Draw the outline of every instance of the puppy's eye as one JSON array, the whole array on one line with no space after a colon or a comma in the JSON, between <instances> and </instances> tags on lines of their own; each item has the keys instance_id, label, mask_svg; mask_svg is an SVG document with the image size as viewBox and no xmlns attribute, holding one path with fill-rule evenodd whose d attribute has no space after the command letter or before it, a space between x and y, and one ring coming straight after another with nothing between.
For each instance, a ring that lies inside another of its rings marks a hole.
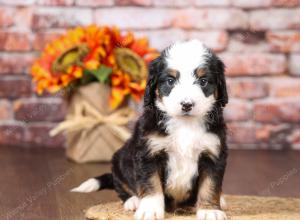
<instances>
[{"instance_id":1,"label":"puppy's eye","mask_svg":"<svg viewBox=\"0 0 300 220\"><path fill-rule=\"evenodd\" d=\"M173 86L175 82L175 79L173 78L169 78L168 77L167 82L169 86Z\"/></svg>"},{"instance_id":2,"label":"puppy's eye","mask_svg":"<svg viewBox=\"0 0 300 220\"><path fill-rule=\"evenodd\" d=\"M208 83L208 80L205 78L201 78L200 81L200 86L202 87L206 87Z\"/></svg>"}]
</instances>

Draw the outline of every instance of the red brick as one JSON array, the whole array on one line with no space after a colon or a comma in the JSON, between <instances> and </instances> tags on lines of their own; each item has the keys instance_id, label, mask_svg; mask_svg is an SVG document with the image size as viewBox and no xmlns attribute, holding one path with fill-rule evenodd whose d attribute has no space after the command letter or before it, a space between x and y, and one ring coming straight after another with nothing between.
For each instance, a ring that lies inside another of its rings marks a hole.
<instances>
[{"instance_id":1,"label":"red brick","mask_svg":"<svg viewBox=\"0 0 300 220\"><path fill-rule=\"evenodd\" d=\"M232 142L232 144L245 145L250 144L254 144L256 143L255 134L255 128L252 124L244 123L227 123L228 131L228 138L229 146Z\"/></svg>"},{"instance_id":2,"label":"red brick","mask_svg":"<svg viewBox=\"0 0 300 220\"><path fill-rule=\"evenodd\" d=\"M168 46L177 41L186 40L186 35L184 31L177 29L169 29L165 30L161 30L141 31L135 31L136 36L143 37L145 37L146 36L149 40L151 47L153 47L161 51L162 50L166 48Z\"/></svg>"},{"instance_id":3,"label":"red brick","mask_svg":"<svg viewBox=\"0 0 300 220\"><path fill-rule=\"evenodd\" d=\"M8 8L0 8L0 27L8 27L13 25L14 24L13 13L14 11L12 9Z\"/></svg>"},{"instance_id":4,"label":"red brick","mask_svg":"<svg viewBox=\"0 0 300 220\"><path fill-rule=\"evenodd\" d=\"M40 121L60 121L64 119L65 111L65 106L63 102L57 99L50 99L48 100L38 100L40 101L34 100L19 100L14 103L14 107L15 117L18 120L27 122Z\"/></svg>"},{"instance_id":5,"label":"red brick","mask_svg":"<svg viewBox=\"0 0 300 220\"><path fill-rule=\"evenodd\" d=\"M273 126L276 126L274 125L263 125L265 126L261 126L257 128L256 129L256 139L257 139L262 142L267 142L270 138L271 137L271 133Z\"/></svg>"},{"instance_id":6,"label":"red brick","mask_svg":"<svg viewBox=\"0 0 300 220\"><path fill-rule=\"evenodd\" d=\"M23 6L32 5L34 4L36 0L0 0L0 4L8 5L12 5Z\"/></svg>"},{"instance_id":7,"label":"red brick","mask_svg":"<svg viewBox=\"0 0 300 220\"><path fill-rule=\"evenodd\" d=\"M9 75L14 74L21 74L29 71L28 70L34 59L34 57L30 54L1 54L0 57L0 75L9 74Z\"/></svg>"},{"instance_id":8,"label":"red brick","mask_svg":"<svg viewBox=\"0 0 300 220\"><path fill-rule=\"evenodd\" d=\"M64 142L65 140L63 135L59 135L52 137L49 135L49 131L53 128L54 128L56 124L52 124L45 123L41 124L31 124L27 127L26 136L25 140L26 144L32 147L62 147L64 146Z\"/></svg>"},{"instance_id":9,"label":"red brick","mask_svg":"<svg viewBox=\"0 0 300 220\"><path fill-rule=\"evenodd\" d=\"M39 8L34 12L32 20L32 27L35 29L59 28L67 28L71 27L88 25L92 23L92 11L89 9L79 9L63 8L65 9L59 8L61 9L55 8Z\"/></svg>"},{"instance_id":10,"label":"red brick","mask_svg":"<svg viewBox=\"0 0 300 220\"><path fill-rule=\"evenodd\" d=\"M230 101L224 110L224 116L226 121L246 121L251 119L252 115L250 109L251 109L250 105L246 102L244 101L230 100Z\"/></svg>"},{"instance_id":11,"label":"red brick","mask_svg":"<svg viewBox=\"0 0 300 220\"><path fill-rule=\"evenodd\" d=\"M300 76L300 54L292 54L290 57L289 66L290 72L291 74L296 76Z\"/></svg>"},{"instance_id":12,"label":"red brick","mask_svg":"<svg viewBox=\"0 0 300 220\"><path fill-rule=\"evenodd\" d=\"M229 44L227 48L228 51L237 52L242 52L244 53L245 51L250 52L257 52L255 53L270 51L270 46L265 41L263 32L248 30L244 31L236 31L230 35L230 39Z\"/></svg>"},{"instance_id":13,"label":"red brick","mask_svg":"<svg viewBox=\"0 0 300 220\"><path fill-rule=\"evenodd\" d=\"M34 92L33 96L39 98L60 98L62 99L70 96L67 96L71 94L66 93L69 91L66 89L62 89L64 90L60 90L55 93L51 93L47 91L43 91L42 95L41 93L40 95L35 92Z\"/></svg>"},{"instance_id":14,"label":"red brick","mask_svg":"<svg viewBox=\"0 0 300 220\"><path fill-rule=\"evenodd\" d=\"M162 0L164 1L160 0L151 0L153 1L153 5L156 6L161 6L159 7L164 6L179 7L188 6L192 4L193 2L193 0Z\"/></svg>"},{"instance_id":15,"label":"red brick","mask_svg":"<svg viewBox=\"0 0 300 220\"><path fill-rule=\"evenodd\" d=\"M7 144L54 147L63 145L63 136L49 138L48 131L56 124L48 121L58 121L64 118L65 107L57 96L53 97L48 95L41 98L31 94L31 84L30 79L23 75L17 75L26 73L35 55L31 50L42 50L46 42L56 37L59 31L71 27L93 23L94 10L98 25L111 24L119 25L122 29L134 29L138 36L142 35L150 37L151 46L162 49L178 40L197 38L201 40L209 47L218 52L226 50L221 56L226 64L228 77L227 81L230 100L224 111L225 118L228 122L229 146L243 147L284 148L300 149L300 138L299 117L300 107L300 74L300 36L298 30L300 26L300 0L255 0L251 1L231 0L167 0L163 1L157 0L0 0L0 27L4 28L0 34L0 50L4 51L0 55L0 144ZM15 102L14 107L9 99L27 96ZM75 5L79 7L39 7L53 5L64 6ZM19 123L13 122L14 112L16 119L30 123ZM134 7L136 6L155 6L153 7ZM24 50L29 53L17 53ZM10 124L2 121L9 120ZM119 7L124 4L128 7ZM91 7L98 7L96 10Z\"/></svg>"},{"instance_id":16,"label":"red brick","mask_svg":"<svg viewBox=\"0 0 300 220\"><path fill-rule=\"evenodd\" d=\"M266 97L268 94L268 88L266 83L261 80L249 79L243 79L245 80L240 79L236 80L237 79L227 79L227 86L228 92L230 97L242 98L247 99L253 99Z\"/></svg>"},{"instance_id":17,"label":"red brick","mask_svg":"<svg viewBox=\"0 0 300 220\"><path fill-rule=\"evenodd\" d=\"M0 32L0 50L11 51L29 51L31 48L30 42L29 35L28 33L7 32Z\"/></svg>"},{"instance_id":18,"label":"red brick","mask_svg":"<svg viewBox=\"0 0 300 220\"><path fill-rule=\"evenodd\" d=\"M100 7L98 6L110 6L114 5L114 0L75 0L75 4L81 6Z\"/></svg>"},{"instance_id":19,"label":"red brick","mask_svg":"<svg viewBox=\"0 0 300 220\"><path fill-rule=\"evenodd\" d=\"M74 0L37 0L37 4L41 5L45 5L58 6L56 5L61 6L69 6L74 4Z\"/></svg>"},{"instance_id":20,"label":"red brick","mask_svg":"<svg viewBox=\"0 0 300 220\"><path fill-rule=\"evenodd\" d=\"M227 45L228 39L228 35L226 32L220 31L198 31L184 32L183 30L175 29L167 29L165 30L142 31L136 31L137 36L146 36L150 41L151 46L161 50L165 48L171 44L177 41L197 38L198 39L204 42L207 46L215 51L221 51L225 49Z\"/></svg>"},{"instance_id":21,"label":"red brick","mask_svg":"<svg viewBox=\"0 0 300 220\"><path fill-rule=\"evenodd\" d=\"M296 123L300 121L300 100L298 99L294 99L292 100L271 100L255 103L254 108L254 116L255 120L261 122L274 123L289 122L293 123L294 122Z\"/></svg>"},{"instance_id":22,"label":"red brick","mask_svg":"<svg viewBox=\"0 0 300 220\"><path fill-rule=\"evenodd\" d=\"M34 8L32 7L18 7L15 11L14 18L15 26L14 28L18 31L27 31L31 29L32 16L33 14Z\"/></svg>"},{"instance_id":23,"label":"red brick","mask_svg":"<svg viewBox=\"0 0 300 220\"><path fill-rule=\"evenodd\" d=\"M231 76L246 75L269 75L280 74L285 72L287 68L287 62L285 56L280 54L255 53L244 54L236 53L227 53L221 55L221 59L222 58L226 66L226 71L227 75Z\"/></svg>"},{"instance_id":24,"label":"red brick","mask_svg":"<svg viewBox=\"0 0 300 220\"><path fill-rule=\"evenodd\" d=\"M102 25L104 24L109 25L116 25L123 29L145 29L145 25L147 24L147 29L151 29L171 27L172 23L172 10L168 9L164 9L152 8L152 9L137 7L116 7L110 9L104 8L106 9L97 9L95 13L95 19L97 24Z\"/></svg>"},{"instance_id":25,"label":"red brick","mask_svg":"<svg viewBox=\"0 0 300 220\"><path fill-rule=\"evenodd\" d=\"M152 0L117 0L115 1L116 5L135 5L144 6L148 6L152 5Z\"/></svg>"},{"instance_id":26,"label":"red brick","mask_svg":"<svg viewBox=\"0 0 300 220\"><path fill-rule=\"evenodd\" d=\"M291 145L292 149L299 150L300 150L300 129L298 128L299 129L294 129L291 133L287 138L287 139Z\"/></svg>"},{"instance_id":27,"label":"red brick","mask_svg":"<svg viewBox=\"0 0 300 220\"><path fill-rule=\"evenodd\" d=\"M230 4L230 0L151 0L153 1L153 5L156 6L180 7L188 6L205 7L211 6L216 7L229 6Z\"/></svg>"},{"instance_id":28,"label":"red brick","mask_svg":"<svg viewBox=\"0 0 300 220\"><path fill-rule=\"evenodd\" d=\"M287 29L295 29L300 28L300 18L299 20L300 8L295 8L297 9L278 9L258 10L250 12L250 25L251 29L256 30L266 30Z\"/></svg>"},{"instance_id":29,"label":"red brick","mask_svg":"<svg viewBox=\"0 0 300 220\"><path fill-rule=\"evenodd\" d=\"M1 124L0 127L0 144L3 145L11 145L20 146L21 144L25 144L23 143L24 137L24 130L25 132L24 126L16 124Z\"/></svg>"},{"instance_id":30,"label":"red brick","mask_svg":"<svg viewBox=\"0 0 300 220\"><path fill-rule=\"evenodd\" d=\"M1 78L0 81L0 97L4 98L8 98L12 99L20 97L26 97L31 95L31 83L30 79L24 78L11 79Z\"/></svg>"},{"instance_id":31,"label":"red brick","mask_svg":"<svg viewBox=\"0 0 300 220\"><path fill-rule=\"evenodd\" d=\"M251 9L256 8L277 7L279 6L286 7L290 7L300 5L300 1L298 0L254 0L250 1L240 0L231 0L231 5L232 5L236 7L247 8ZM198 0L200 1L202 0Z\"/></svg>"},{"instance_id":32,"label":"red brick","mask_svg":"<svg viewBox=\"0 0 300 220\"><path fill-rule=\"evenodd\" d=\"M300 32L294 31L281 31L277 32L268 32L266 36L268 42L271 46L271 48L273 51L280 52L289 52L300 51Z\"/></svg>"},{"instance_id":33,"label":"red brick","mask_svg":"<svg viewBox=\"0 0 300 220\"><path fill-rule=\"evenodd\" d=\"M6 100L0 100L0 120L6 120L11 119L11 115L12 117L11 113L12 109L11 108L11 103Z\"/></svg>"},{"instance_id":34,"label":"red brick","mask_svg":"<svg viewBox=\"0 0 300 220\"><path fill-rule=\"evenodd\" d=\"M227 51L232 52L243 52L247 51L248 53L250 52L259 53L266 52L270 51L270 46L264 41L262 41L254 43L246 43L241 41L237 39L232 39L232 37L229 41L227 48Z\"/></svg>"},{"instance_id":35,"label":"red brick","mask_svg":"<svg viewBox=\"0 0 300 220\"><path fill-rule=\"evenodd\" d=\"M256 139L261 142L269 142L271 138L275 135L280 131L283 129L287 128L286 127L285 125L278 125L266 124L268 125L262 124L264 125L258 125L256 128Z\"/></svg>"},{"instance_id":36,"label":"red brick","mask_svg":"<svg viewBox=\"0 0 300 220\"><path fill-rule=\"evenodd\" d=\"M165 9L154 8L150 9L146 8L128 7L124 8L98 9L95 15L96 23L101 24L116 25L124 29L126 28L145 29L145 23L148 29L157 28L164 28L172 26L182 28L196 28L205 29L224 28L228 29L245 28L247 27L247 14L241 10L235 9L183 9L179 10ZM217 13L220 19L215 19ZM198 20L202 22L194 22ZM122 19L118 18L122 17Z\"/></svg>"},{"instance_id":37,"label":"red brick","mask_svg":"<svg viewBox=\"0 0 300 220\"><path fill-rule=\"evenodd\" d=\"M241 0L231 0L231 4L234 6L244 8L256 8L267 7L271 5L271 0L253 0L249 1Z\"/></svg>"},{"instance_id":38,"label":"red brick","mask_svg":"<svg viewBox=\"0 0 300 220\"><path fill-rule=\"evenodd\" d=\"M194 0L194 5L196 6L205 7L210 6L217 7L222 6L220 7L225 6L229 6L231 2L230 1L232 0Z\"/></svg>"},{"instance_id":39,"label":"red brick","mask_svg":"<svg viewBox=\"0 0 300 220\"><path fill-rule=\"evenodd\" d=\"M267 83L268 81L270 91L270 95L276 97L299 97L300 99L300 79L287 77L282 77L280 78L268 79Z\"/></svg>"},{"instance_id":40,"label":"red brick","mask_svg":"<svg viewBox=\"0 0 300 220\"><path fill-rule=\"evenodd\" d=\"M265 33L266 32L262 31L255 30L249 29L245 30L236 30L231 32L231 38L236 39L245 43L253 44L256 43L260 42L265 40Z\"/></svg>"},{"instance_id":41,"label":"red brick","mask_svg":"<svg viewBox=\"0 0 300 220\"><path fill-rule=\"evenodd\" d=\"M286 149L290 147L290 145L288 142L287 137L291 132L291 126L288 124L279 124L275 125L269 124L261 124L256 126L256 129L255 134L257 142L262 146L266 146L266 148L271 149L281 149L285 148Z\"/></svg>"},{"instance_id":42,"label":"red brick","mask_svg":"<svg viewBox=\"0 0 300 220\"><path fill-rule=\"evenodd\" d=\"M39 32L35 34L33 42L33 49L36 50L43 50L47 43L49 43L53 40L59 37L61 33L50 32L44 33Z\"/></svg>"},{"instance_id":43,"label":"red brick","mask_svg":"<svg viewBox=\"0 0 300 220\"><path fill-rule=\"evenodd\" d=\"M288 7L299 6L300 4L300 0L271 0L272 7L273 6L279 6Z\"/></svg>"},{"instance_id":44,"label":"red brick","mask_svg":"<svg viewBox=\"0 0 300 220\"><path fill-rule=\"evenodd\" d=\"M237 9L183 9L175 12L175 17L173 23L175 27L190 29L192 28L207 29L244 29L248 27L248 17L246 13L241 10Z\"/></svg>"},{"instance_id":45,"label":"red brick","mask_svg":"<svg viewBox=\"0 0 300 220\"><path fill-rule=\"evenodd\" d=\"M227 32L223 31L208 31L204 32L194 31L190 31L192 32L188 32L187 36L191 39L198 39L204 42L207 46L215 51L222 51L227 47L228 41L228 36Z\"/></svg>"}]
</instances>

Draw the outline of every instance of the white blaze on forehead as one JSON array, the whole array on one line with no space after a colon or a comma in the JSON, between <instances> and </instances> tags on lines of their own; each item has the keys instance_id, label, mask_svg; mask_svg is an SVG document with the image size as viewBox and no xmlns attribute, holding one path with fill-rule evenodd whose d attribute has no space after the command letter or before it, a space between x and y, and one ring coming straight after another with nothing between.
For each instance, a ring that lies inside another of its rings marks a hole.
<instances>
[{"instance_id":1,"label":"white blaze on forehead","mask_svg":"<svg viewBox=\"0 0 300 220\"><path fill-rule=\"evenodd\" d=\"M161 110L166 111L169 115L174 116L182 114L182 107L180 103L184 101L189 101L194 103L194 108L190 111L190 115L202 117L209 111L210 111L215 101L213 95L206 97L199 85L195 84L197 78L194 73L194 69L204 67L207 61L207 58L210 54L209 50L198 40L191 40L193 41L178 42L171 46L166 53L166 58L167 68L173 69L179 71L180 75L179 76L178 81L172 89L170 94L167 96L163 96L162 99L157 101L157 105Z\"/></svg>"},{"instance_id":2,"label":"white blaze on forehead","mask_svg":"<svg viewBox=\"0 0 300 220\"><path fill-rule=\"evenodd\" d=\"M181 73L185 73L189 72L190 73L196 68L200 66L205 64L205 60L207 55L209 55L209 50L205 47L203 43L197 40L190 40L192 41L178 42L176 43L170 47L167 53L166 58L168 68L169 68L177 70Z\"/></svg>"}]
</instances>

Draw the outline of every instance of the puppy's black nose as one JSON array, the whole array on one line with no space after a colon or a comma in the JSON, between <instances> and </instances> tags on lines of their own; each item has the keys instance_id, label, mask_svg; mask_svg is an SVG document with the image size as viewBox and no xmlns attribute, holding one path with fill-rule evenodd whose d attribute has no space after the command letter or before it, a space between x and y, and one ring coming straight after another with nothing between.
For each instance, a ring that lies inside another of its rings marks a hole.
<instances>
[{"instance_id":1,"label":"puppy's black nose","mask_svg":"<svg viewBox=\"0 0 300 220\"><path fill-rule=\"evenodd\" d=\"M194 106L194 103L189 101L184 101L180 103L182 106L182 111L187 112L191 111L193 106Z\"/></svg>"}]
</instances>

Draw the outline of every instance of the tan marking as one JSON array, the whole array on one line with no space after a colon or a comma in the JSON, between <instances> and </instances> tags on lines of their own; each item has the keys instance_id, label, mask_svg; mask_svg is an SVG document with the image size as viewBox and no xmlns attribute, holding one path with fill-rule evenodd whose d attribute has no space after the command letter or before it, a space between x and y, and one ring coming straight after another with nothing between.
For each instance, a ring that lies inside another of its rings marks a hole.
<instances>
[{"instance_id":1,"label":"tan marking","mask_svg":"<svg viewBox=\"0 0 300 220\"><path fill-rule=\"evenodd\" d=\"M157 172L155 172L155 174L151 177L150 181L153 187L153 189L155 193L160 192L162 192L162 186L160 178Z\"/></svg>"},{"instance_id":2,"label":"tan marking","mask_svg":"<svg viewBox=\"0 0 300 220\"><path fill-rule=\"evenodd\" d=\"M211 178L210 178L206 176L202 181L202 183L200 183L200 185L199 194L198 194L201 198L202 199L209 199L210 197L210 195L212 190L212 186L213 184Z\"/></svg>"},{"instance_id":3,"label":"tan marking","mask_svg":"<svg viewBox=\"0 0 300 220\"><path fill-rule=\"evenodd\" d=\"M175 78L179 77L178 76L178 71L173 69L168 69L168 74L174 77Z\"/></svg>"},{"instance_id":4,"label":"tan marking","mask_svg":"<svg viewBox=\"0 0 300 220\"><path fill-rule=\"evenodd\" d=\"M159 101L162 101L162 98L159 93L158 89L155 90L156 97L157 97Z\"/></svg>"},{"instance_id":5,"label":"tan marking","mask_svg":"<svg viewBox=\"0 0 300 220\"><path fill-rule=\"evenodd\" d=\"M139 197L144 197L150 195L154 195L163 192L162 187L161 181L159 176L157 172L155 172L152 176L149 181L149 185L145 186L139 186L139 190L138 191Z\"/></svg>"},{"instance_id":6,"label":"tan marking","mask_svg":"<svg viewBox=\"0 0 300 220\"><path fill-rule=\"evenodd\" d=\"M127 193L131 195L135 195L135 194L129 187L129 186L118 178L116 177L113 178L117 178L117 180L120 184L123 190Z\"/></svg>"},{"instance_id":7,"label":"tan marking","mask_svg":"<svg viewBox=\"0 0 300 220\"><path fill-rule=\"evenodd\" d=\"M205 73L204 69L198 68L196 71L197 76L200 77L204 76L205 74Z\"/></svg>"},{"instance_id":8,"label":"tan marking","mask_svg":"<svg viewBox=\"0 0 300 220\"><path fill-rule=\"evenodd\" d=\"M214 92L214 96L217 101L218 98L218 90L217 88Z\"/></svg>"},{"instance_id":9,"label":"tan marking","mask_svg":"<svg viewBox=\"0 0 300 220\"><path fill-rule=\"evenodd\" d=\"M220 192L215 192L214 189L214 183L210 177L206 175L204 175L203 178L200 179L199 188L197 199L197 208L204 209L220 209Z\"/></svg>"},{"instance_id":10,"label":"tan marking","mask_svg":"<svg viewBox=\"0 0 300 220\"><path fill-rule=\"evenodd\" d=\"M135 195L135 193L130 189L128 185L122 182L121 183L122 187L124 190L125 191L129 194L131 195Z\"/></svg>"},{"instance_id":11,"label":"tan marking","mask_svg":"<svg viewBox=\"0 0 300 220\"><path fill-rule=\"evenodd\" d=\"M160 96L159 95L158 89L155 90L156 96Z\"/></svg>"},{"instance_id":12,"label":"tan marking","mask_svg":"<svg viewBox=\"0 0 300 220\"><path fill-rule=\"evenodd\" d=\"M185 188L178 188L180 187L176 188L169 188L167 185L166 192L167 194L173 197L175 201L173 202L177 202L184 201L186 199L190 196L190 191L189 191Z\"/></svg>"},{"instance_id":13,"label":"tan marking","mask_svg":"<svg viewBox=\"0 0 300 220\"><path fill-rule=\"evenodd\" d=\"M137 189L138 197L140 197L140 199L143 195L147 195L146 194L145 188L140 185L138 185Z\"/></svg>"}]
</instances>

